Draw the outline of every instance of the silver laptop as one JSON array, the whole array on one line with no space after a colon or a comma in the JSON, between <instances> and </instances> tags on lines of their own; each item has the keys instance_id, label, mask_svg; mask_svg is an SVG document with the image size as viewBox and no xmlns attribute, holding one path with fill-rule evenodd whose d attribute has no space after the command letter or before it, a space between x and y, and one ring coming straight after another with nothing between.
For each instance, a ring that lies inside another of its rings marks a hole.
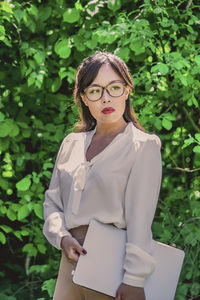
<instances>
[{"instance_id":1,"label":"silver laptop","mask_svg":"<svg viewBox=\"0 0 200 300\"><path fill-rule=\"evenodd\" d=\"M80 285L97 291L115 297L117 289L122 281L124 272L123 267L123 263L125 255L126 231L115 227L115 226L104 224L94 219L90 223L83 246L87 251L87 255L84 256L80 255L76 268L73 275L73 282ZM145 289L146 300L173 300L175 295L177 285L184 257L184 251L155 241L153 252L152 254L157 261L155 271L146 280L144 289Z\"/></svg>"}]
</instances>

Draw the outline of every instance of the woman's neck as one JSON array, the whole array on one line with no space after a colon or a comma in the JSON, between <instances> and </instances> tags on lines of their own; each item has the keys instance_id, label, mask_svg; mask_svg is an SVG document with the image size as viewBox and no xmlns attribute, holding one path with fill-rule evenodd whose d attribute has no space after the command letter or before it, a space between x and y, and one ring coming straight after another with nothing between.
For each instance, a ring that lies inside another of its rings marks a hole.
<instances>
[{"instance_id":1,"label":"woman's neck","mask_svg":"<svg viewBox=\"0 0 200 300\"><path fill-rule=\"evenodd\" d=\"M106 123L97 124L95 135L102 138L109 138L115 136L119 133L123 132L128 124L125 120L122 120L122 121L110 124Z\"/></svg>"}]
</instances>

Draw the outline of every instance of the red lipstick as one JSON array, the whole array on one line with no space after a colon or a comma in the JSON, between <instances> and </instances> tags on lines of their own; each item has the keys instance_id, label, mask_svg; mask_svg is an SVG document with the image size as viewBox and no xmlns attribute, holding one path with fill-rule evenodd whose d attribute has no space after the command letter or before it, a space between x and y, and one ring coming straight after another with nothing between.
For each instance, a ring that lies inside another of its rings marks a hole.
<instances>
[{"instance_id":1,"label":"red lipstick","mask_svg":"<svg viewBox=\"0 0 200 300\"><path fill-rule=\"evenodd\" d=\"M112 107L107 107L102 110L102 111L104 114L108 114L113 112L116 110Z\"/></svg>"}]
</instances>

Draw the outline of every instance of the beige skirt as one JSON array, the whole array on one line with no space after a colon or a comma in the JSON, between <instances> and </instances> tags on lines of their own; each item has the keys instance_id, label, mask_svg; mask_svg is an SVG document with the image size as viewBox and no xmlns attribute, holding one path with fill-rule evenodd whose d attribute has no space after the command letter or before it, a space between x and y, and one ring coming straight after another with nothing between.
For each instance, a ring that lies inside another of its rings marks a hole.
<instances>
[{"instance_id":1,"label":"beige skirt","mask_svg":"<svg viewBox=\"0 0 200 300\"><path fill-rule=\"evenodd\" d=\"M113 300L114 298L112 297L96 291L83 287L77 284L73 283L72 278L72 272L75 268L76 266L76 262L72 261L66 257L66 256L62 250L62 253L59 270L55 289L54 293L53 300ZM88 227L89 226L80 226L80 227L69 230L73 237L77 239L82 246L84 241L84 240Z\"/></svg>"}]
</instances>

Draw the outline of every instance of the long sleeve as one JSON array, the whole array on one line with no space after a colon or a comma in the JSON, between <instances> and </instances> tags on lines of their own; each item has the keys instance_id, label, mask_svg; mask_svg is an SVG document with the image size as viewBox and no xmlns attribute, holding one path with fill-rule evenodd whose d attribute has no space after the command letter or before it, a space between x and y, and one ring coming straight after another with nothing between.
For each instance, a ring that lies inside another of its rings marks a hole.
<instances>
[{"instance_id":1,"label":"long sleeve","mask_svg":"<svg viewBox=\"0 0 200 300\"><path fill-rule=\"evenodd\" d=\"M161 142L158 136L152 134L152 138L145 141L146 142L141 142L141 148L136 152L136 156L128 180L125 197L125 217L127 229L127 235L126 252L124 264L124 269L125 271L123 281L125 283L133 286L144 287L145 279L148 276L154 271L156 262L154 258L151 256L152 248L152 234L151 227L155 212L160 191L162 172L162 163L160 150L161 146Z\"/></svg>"},{"instance_id":2,"label":"long sleeve","mask_svg":"<svg viewBox=\"0 0 200 300\"><path fill-rule=\"evenodd\" d=\"M49 187L45 193L45 200L43 206L44 220L45 220L43 228L43 233L49 242L55 247L60 250L61 248L61 238L64 236L71 235L69 231L67 231L65 223L64 214L64 210L60 192L59 171L57 165L59 158L63 149L63 146L67 139L67 136L62 143L59 150L56 161L53 171Z\"/></svg>"}]
</instances>

